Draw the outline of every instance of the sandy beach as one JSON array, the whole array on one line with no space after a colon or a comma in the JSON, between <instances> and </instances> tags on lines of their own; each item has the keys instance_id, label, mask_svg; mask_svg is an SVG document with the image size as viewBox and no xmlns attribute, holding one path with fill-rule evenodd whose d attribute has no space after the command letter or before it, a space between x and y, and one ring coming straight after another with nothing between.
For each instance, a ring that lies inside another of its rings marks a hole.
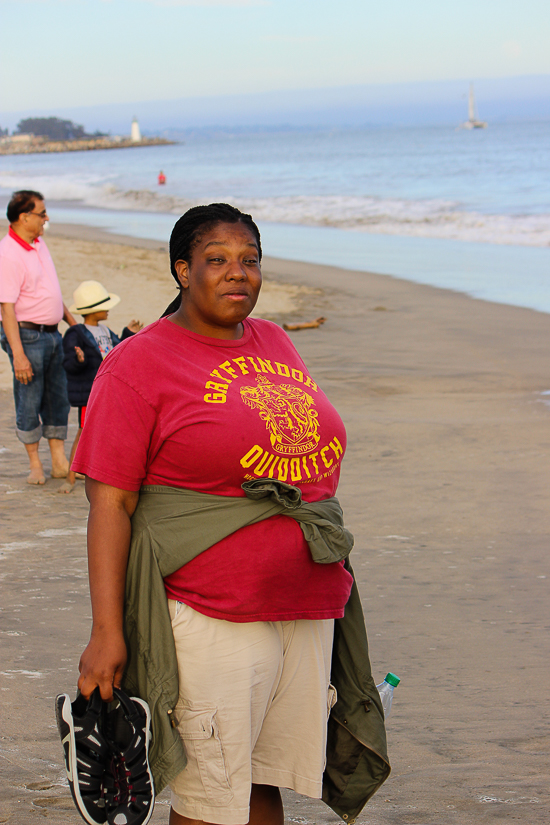
<instances>
[{"instance_id":1,"label":"sandy beach","mask_svg":"<svg viewBox=\"0 0 550 825\"><path fill-rule=\"evenodd\" d=\"M349 445L338 493L356 543L352 556L365 611L374 674L379 682L389 669L401 677L387 729L393 774L356 821L362 825L494 825L510 821L541 825L548 823L550 731L548 709L548 587L548 516L550 501L550 423L549 368L550 314L474 300L467 296L390 277L265 257L265 289L256 313L280 323L327 317L323 327L289 333L314 376L337 407L347 426ZM0 353L0 469L2 620L0 631L0 824L25 825L46 819L54 825L79 821L65 781L52 701L57 692L75 693L78 659L89 635L90 619L85 557L86 501L81 481L69 497L55 493L61 482L49 479L43 489L26 486L24 450L15 438L10 366L4 353ZM80 281L95 278L123 297L108 323L118 333L131 317L148 323L156 319L175 294L165 247L153 242L108 236L96 229L53 226L46 239L58 270L66 304ZM336 823L340 820L321 804L286 793L287 823ZM162 794L151 822L168 823L168 797ZM76 416L72 410L70 440L75 432Z\"/></svg>"}]
</instances>

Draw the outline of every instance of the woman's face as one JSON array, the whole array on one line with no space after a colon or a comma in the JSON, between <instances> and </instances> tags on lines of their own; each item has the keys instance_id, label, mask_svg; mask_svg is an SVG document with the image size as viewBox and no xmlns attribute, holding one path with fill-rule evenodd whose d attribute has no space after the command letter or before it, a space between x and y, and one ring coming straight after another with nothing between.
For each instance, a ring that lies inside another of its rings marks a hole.
<instances>
[{"instance_id":1,"label":"woman's face","mask_svg":"<svg viewBox=\"0 0 550 825\"><path fill-rule=\"evenodd\" d=\"M203 235L193 250L190 263L181 260L174 263L182 289L182 305L173 317L175 321L193 332L214 338L239 339L242 335L241 323L250 313L256 304L262 281L257 243L252 232L242 223L219 223Z\"/></svg>"}]
</instances>

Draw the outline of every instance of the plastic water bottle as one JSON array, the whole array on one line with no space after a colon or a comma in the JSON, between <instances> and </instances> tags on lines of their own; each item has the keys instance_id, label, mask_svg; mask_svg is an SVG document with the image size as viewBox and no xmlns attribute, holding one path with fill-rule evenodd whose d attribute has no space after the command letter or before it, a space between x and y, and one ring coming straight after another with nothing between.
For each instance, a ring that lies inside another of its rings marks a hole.
<instances>
[{"instance_id":1,"label":"plastic water bottle","mask_svg":"<svg viewBox=\"0 0 550 825\"><path fill-rule=\"evenodd\" d=\"M400 682L400 678L390 672L386 676L383 682L377 686L380 696L386 720L390 713L393 698L394 688L397 687Z\"/></svg>"}]
</instances>

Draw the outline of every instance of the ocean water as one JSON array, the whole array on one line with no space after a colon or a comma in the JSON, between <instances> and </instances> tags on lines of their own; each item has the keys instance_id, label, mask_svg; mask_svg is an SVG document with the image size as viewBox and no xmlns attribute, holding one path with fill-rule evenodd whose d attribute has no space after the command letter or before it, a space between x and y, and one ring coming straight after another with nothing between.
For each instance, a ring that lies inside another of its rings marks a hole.
<instances>
[{"instance_id":1,"label":"ocean water","mask_svg":"<svg viewBox=\"0 0 550 825\"><path fill-rule=\"evenodd\" d=\"M176 216L193 204L226 200L252 213L261 226L265 252L275 256L382 272L429 284L461 290L475 296L550 312L550 122L494 125L485 130L466 131L443 127L264 132L260 133L197 133L178 145L94 152L0 157L0 197L3 201L15 188L35 188L46 194L51 220L87 223L131 235L166 240ZM167 186L158 187L156 180L161 168L167 175Z\"/></svg>"}]
</instances>

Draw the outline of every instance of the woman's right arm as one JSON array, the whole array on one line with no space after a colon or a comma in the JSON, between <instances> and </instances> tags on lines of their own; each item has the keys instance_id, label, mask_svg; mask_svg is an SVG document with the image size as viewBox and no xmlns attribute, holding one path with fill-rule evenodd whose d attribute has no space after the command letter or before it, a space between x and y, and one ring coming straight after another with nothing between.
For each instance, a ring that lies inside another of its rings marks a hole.
<instances>
[{"instance_id":1,"label":"woman's right arm","mask_svg":"<svg viewBox=\"0 0 550 825\"><path fill-rule=\"evenodd\" d=\"M86 477L86 494L90 503L90 511L88 523L88 562L93 621L90 641L80 659L78 688L87 699L98 685L104 701L111 701L113 697L113 686L120 687L127 658L127 652L123 634L123 614L126 570L131 537L131 518L138 503L139 493L123 490Z\"/></svg>"}]
</instances>

